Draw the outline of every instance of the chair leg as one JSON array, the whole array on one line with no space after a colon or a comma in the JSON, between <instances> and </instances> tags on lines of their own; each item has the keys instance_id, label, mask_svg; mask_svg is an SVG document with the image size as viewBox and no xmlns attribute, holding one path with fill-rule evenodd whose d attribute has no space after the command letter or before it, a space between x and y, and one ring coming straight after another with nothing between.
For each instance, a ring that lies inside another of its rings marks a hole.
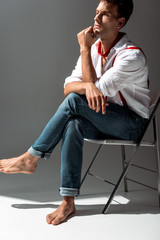
<instances>
[{"instance_id":1,"label":"chair leg","mask_svg":"<svg viewBox=\"0 0 160 240\"><path fill-rule=\"evenodd\" d=\"M100 145L97 150L88 168L85 174L84 175L84 176L81 181L80 185L80 189L86 177L89 172L89 171L91 168L97 156L103 145L104 144L100 144Z\"/></svg>"},{"instance_id":2,"label":"chair leg","mask_svg":"<svg viewBox=\"0 0 160 240\"><path fill-rule=\"evenodd\" d=\"M134 159L134 157L140 145L140 142L135 148L129 162L127 162L125 167L116 184L106 204L102 212L104 214L108 210L113 199L121 183L124 179L124 178L126 175Z\"/></svg>"},{"instance_id":3,"label":"chair leg","mask_svg":"<svg viewBox=\"0 0 160 240\"><path fill-rule=\"evenodd\" d=\"M123 145L122 144L121 149L122 161L123 171L126 165L126 161L125 163L126 158L125 151L125 146ZM127 182L127 178L125 175L124 180L124 191L127 192L128 192L128 186Z\"/></svg>"},{"instance_id":4,"label":"chair leg","mask_svg":"<svg viewBox=\"0 0 160 240\"><path fill-rule=\"evenodd\" d=\"M156 118L154 115L153 121L154 137L154 139L156 143L156 152L157 162L158 182L158 188L159 204L159 208L160 206L160 156L159 147L160 147L159 143L160 145L159 140L158 131Z\"/></svg>"}]
</instances>

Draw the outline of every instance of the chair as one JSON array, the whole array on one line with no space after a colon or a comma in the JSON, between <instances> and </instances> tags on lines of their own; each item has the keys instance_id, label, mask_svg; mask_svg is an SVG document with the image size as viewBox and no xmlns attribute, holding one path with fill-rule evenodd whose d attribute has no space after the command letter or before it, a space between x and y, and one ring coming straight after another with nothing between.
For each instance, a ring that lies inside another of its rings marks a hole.
<instances>
[{"instance_id":1,"label":"chair","mask_svg":"<svg viewBox=\"0 0 160 240\"><path fill-rule=\"evenodd\" d=\"M103 213L107 212L114 197L122 181L124 181L124 188L127 193L128 191L127 181L131 181L142 185L146 187L148 187L157 191L158 190L159 204L159 208L160 206L160 158L159 143L158 132L156 116L157 110L160 103L160 91L157 92L152 94L151 97L150 109L151 109L150 117L140 138L138 141L118 140L107 139L107 140L85 139L85 141L96 144L100 144L91 162L90 163L88 168L82 179L80 187L82 187L82 185L84 181L88 174L105 182L114 186L114 188L109 198L102 211L102 213ZM122 161L123 165L123 170L116 184L109 181L101 178L95 175L90 172L91 168L97 157L100 151L104 145L121 146ZM126 175L131 166L141 168L147 171L153 171L147 168L146 168L133 164L136 154L138 150L141 146L148 147L154 147L156 150L157 165L157 169L158 170L153 172L156 172L158 176L158 189L152 187L132 179L128 179ZM154 139L150 141L143 141L144 136L151 122L153 123L153 137ZM134 146L134 149L129 160L127 162L126 160L126 156L125 147L127 146Z\"/></svg>"}]
</instances>

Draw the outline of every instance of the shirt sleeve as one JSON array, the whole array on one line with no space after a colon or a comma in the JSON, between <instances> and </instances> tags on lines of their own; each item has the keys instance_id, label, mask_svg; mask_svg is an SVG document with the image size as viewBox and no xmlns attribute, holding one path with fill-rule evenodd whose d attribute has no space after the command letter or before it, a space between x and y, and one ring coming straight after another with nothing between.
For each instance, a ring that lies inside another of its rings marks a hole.
<instances>
[{"instance_id":1,"label":"shirt sleeve","mask_svg":"<svg viewBox=\"0 0 160 240\"><path fill-rule=\"evenodd\" d=\"M65 79L64 88L66 85L67 84L73 82L79 81L82 82L82 77L81 62L81 55L78 60L74 70L72 72L71 76L70 76Z\"/></svg>"},{"instance_id":2,"label":"shirt sleeve","mask_svg":"<svg viewBox=\"0 0 160 240\"><path fill-rule=\"evenodd\" d=\"M113 66L108 70L97 80L95 84L98 89L102 92L104 96L113 97L115 96L118 91L123 89L129 86L131 86L131 84L138 83L145 80L144 79L145 71L147 71L146 64L146 60L143 54L140 50L124 50L117 55Z\"/></svg>"}]
</instances>

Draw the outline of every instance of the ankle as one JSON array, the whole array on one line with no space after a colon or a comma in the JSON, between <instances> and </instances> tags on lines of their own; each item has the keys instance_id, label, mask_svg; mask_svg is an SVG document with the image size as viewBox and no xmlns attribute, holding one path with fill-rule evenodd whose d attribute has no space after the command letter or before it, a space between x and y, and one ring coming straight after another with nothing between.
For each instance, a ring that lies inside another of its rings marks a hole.
<instances>
[{"instance_id":1,"label":"ankle","mask_svg":"<svg viewBox=\"0 0 160 240\"><path fill-rule=\"evenodd\" d=\"M72 196L64 196L63 201L64 202L71 205L71 204L74 205L74 197Z\"/></svg>"},{"instance_id":2,"label":"ankle","mask_svg":"<svg viewBox=\"0 0 160 240\"><path fill-rule=\"evenodd\" d=\"M32 162L36 162L41 158L33 155L32 155L28 152L27 152L23 155L21 156L24 156L24 159L29 161Z\"/></svg>"}]
</instances>

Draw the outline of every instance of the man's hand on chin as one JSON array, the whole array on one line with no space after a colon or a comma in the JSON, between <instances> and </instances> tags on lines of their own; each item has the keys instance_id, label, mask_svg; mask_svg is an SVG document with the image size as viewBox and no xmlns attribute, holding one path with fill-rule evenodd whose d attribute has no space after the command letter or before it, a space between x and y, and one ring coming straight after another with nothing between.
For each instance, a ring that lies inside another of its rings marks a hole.
<instances>
[{"instance_id":1,"label":"man's hand on chin","mask_svg":"<svg viewBox=\"0 0 160 240\"><path fill-rule=\"evenodd\" d=\"M90 49L91 47L95 42L97 38L97 33L92 26L89 27L83 30L79 33L77 35L78 41L81 49Z\"/></svg>"}]
</instances>

